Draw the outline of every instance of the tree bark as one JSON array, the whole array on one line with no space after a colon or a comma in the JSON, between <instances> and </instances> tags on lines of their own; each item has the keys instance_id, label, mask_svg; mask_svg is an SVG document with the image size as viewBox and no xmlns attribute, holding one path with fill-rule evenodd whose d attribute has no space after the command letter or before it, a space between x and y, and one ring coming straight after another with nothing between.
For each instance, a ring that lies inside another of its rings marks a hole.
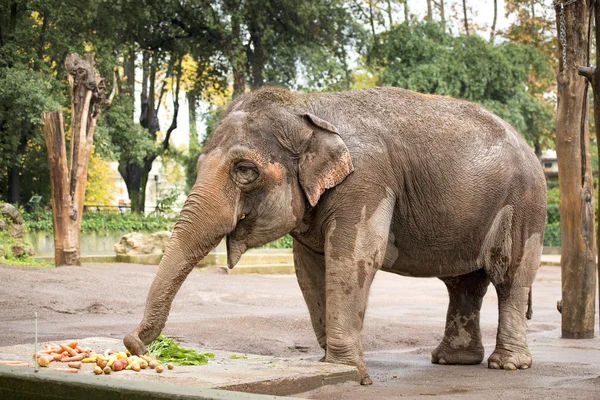
<instances>
[{"instance_id":1,"label":"tree bark","mask_svg":"<svg viewBox=\"0 0 600 400\"><path fill-rule=\"evenodd\" d=\"M593 90L593 103L595 132L598 151L600 148L600 68L600 54L598 51L598 45L600 42L600 1L595 0L594 7L595 28L596 58L596 66L592 68L583 66L579 67L579 74L585 77L591 85ZM600 224L596 233L596 238L600 238ZM597 267L598 277L598 282L600 282L600 268ZM600 164L598 167L598 171L600 174ZM600 186L598 189L600 195Z\"/></svg>"},{"instance_id":2,"label":"tree bark","mask_svg":"<svg viewBox=\"0 0 600 400\"><path fill-rule=\"evenodd\" d=\"M76 54L71 54L65 62L71 97L71 142L69 158L72 162L67 166L67 159L64 128L62 112L44 112L42 117L50 167L55 255L55 266L80 265L79 237L83 210L89 158L93 147L93 139L97 119L103 107L109 105L114 95L115 86L108 102L104 99L105 89L105 81L95 74L93 56L87 53L84 60Z\"/></svg>"},{"instance_id":3,"label":"tree bark","mask_svg":"<svg viewBox=\"0 0 600 400\"><path fill-rule=\"evenodd\" d=\"M262 42L262 30L260 26L260 22L256 20L259 16L255 16L252 26L251 33L251 40L254 46L252 61L252 82L251 89L255 90L264 85L264 67L265 59L264 48Z\"/></svg>"},{"instance_id":4,"label":"tree bark","mask_svg":"<svg viewBox=\"0 0 600 400\"><path fill-rule=\"evenodd\" d=\"M446 22L445 15L445 11L444 0L439 0L440 6L440 14L442 27L444 30L445 32L445 26Z\"/></svg>"},{"instance_id":5,"label":"tree bark","mask_svg":"<svg viewBox=\"0 0 600 400\"><path fill-rule=\"evenodd\" d=\"M497 15L498 8L497 5L497 0L494 0L494 13L492 27L491 26L490 42L492 42L493 43L496 31Z\"/></svg>"},{"instance_id":6,"label":"tree bark","mask_svg":"<svg viewBox=\"0 0 600 400\"><path fill-rule=\"evenodd\" d=\"M19 144L17 148L15 160L14 164L8 169L8 202L14 204L19 204L21 201L21 195L20 191L21 187L20 176L22 169L22 163L21 159L25 152L27 145L28 132L29 128L29 123L24 120L21 123L21 134Z\"/></svg>"},{"instance_id":7,"label":"tree bark","mask_svg":"<svg viewBox=\"0 0 600 400\"><path fill-rule=\"evenodd\" d=\"M588 40L588 14L586 2L580 1L564 6L566 42L566 63L563 63L563 49L560 39L558 43L559 70L557 75L558 93L556 136L556 147L559 170L562 255L561 259L562 281L562 337L567 338L593 338L594 334L596 271L596 241L594 229L594 201L590 149L587 131L587 105L586 80L578 77L577 66L586 64ZM560 8L557 8L557 30L560 35Z\"/></svg>"},{"instance_id":8,"label":"tree bark","mask_svg":"<svg viewBox=\"0 0 600 400\"><path fill-rule=\"evenodd\" d=\"M197 128L197 124L196 93L192 90L186 93L188 104L189 126L190 133L189 134L189 147L190 153L193 148L197 148L199 145L198 135Z\"/></svg>"},{"instance_id":9,"label":"tree bark","mask_svg":"<svg viewBox=\"0 0 600 400\"><path fill-rule=\"evenodd\" d=\"M469 36L469 28L467 11L466 0L464 0L462 1L463 5L464 21L465 31L467 36Z\"/></svg>"},{"instance_id":10,"label":"tree bark","mask_svg":"<svg viewBox=\"0 0 600 400\"><path fill-rule=\"evenodd\" d=\"M232 97L235 98L245 92L246 80L246 66L247 56L241 38L241 17L240 2L235 0L230 0L225 3L231 17L231 26L230 39L227 51L227 56L232 67L233 81L233 93Z\"/></svg>"},{"instance_id":11,"label":"tree bark","mask_svg":"<svg viewBox=\"0 0 600 400\"><path fill-rule=\"evenodd\" d=\"M427 20L431 20L432 18L432 0L427 0L427 13L426 18Z\"/></svg>"}]
</instances>

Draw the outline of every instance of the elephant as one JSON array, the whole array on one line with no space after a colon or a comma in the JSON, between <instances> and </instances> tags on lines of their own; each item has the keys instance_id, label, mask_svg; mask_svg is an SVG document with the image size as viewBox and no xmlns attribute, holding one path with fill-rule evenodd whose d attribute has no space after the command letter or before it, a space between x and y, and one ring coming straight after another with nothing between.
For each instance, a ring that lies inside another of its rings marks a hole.
<instances>
[{"instance_id":1,"label":"elephant","mask_svg":"<svg viewBox=\"0 0 600 400\"><path fill-rule=\"evenodd\" d=\"M325 353L322 361L356 366L362 384L373 384L364 361L361 335L370 287L377 270L413 277L437 277L444 282L450 295L444 337L432 354L433 364L479 364L485 358L479 323L482 300L491 282L497 291L499 314L495 349L488 359L488 368L513 370L529 368L533 361L527 345L525 320L531 286L540 263L546 211L546 184L542 167L533 150L510 125L481 106L467 101L388 87L333 93L297 93L280 87L267 87L237 97L227 108L197 160L197 178L181 212L149 292L142 321L136 329L124 337L124 344L132 354L141 354L164 327L175 295L193 267L226 237L228 267L232 269L247 249L259 246L291 233L296 275L318 343Z\"/></svg>"}]
</instances>

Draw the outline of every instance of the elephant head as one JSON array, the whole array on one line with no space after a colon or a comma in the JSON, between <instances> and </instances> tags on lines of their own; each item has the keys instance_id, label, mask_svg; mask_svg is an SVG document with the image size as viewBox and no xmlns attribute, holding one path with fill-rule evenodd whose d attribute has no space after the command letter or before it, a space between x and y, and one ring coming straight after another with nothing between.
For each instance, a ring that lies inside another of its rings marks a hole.
<instances>
[{"instance_id":1,"label":"elephant head","mask_svg":"<svg viewBox=\"0 0 600 400\"><path fill-rule=\"evenodd\" d=\"M227 238L228 266L233 268L247 248L257 247L274 240L290 232L300 223L307 208L315 207L322 193L343 181L353 170L352 162L347 148L335 126L291 102L289 98L297 100L301 97L283 89L266 89L240 97L234 101L215 128L213 136L204 148L197 162L197 179L184 205L148 295L143 319L137 329L125 336L124 343L132 354L144 354L146 345L159 335L166 322L174 296L194 266L225 237Z\"/></svg>"}]
</instances>

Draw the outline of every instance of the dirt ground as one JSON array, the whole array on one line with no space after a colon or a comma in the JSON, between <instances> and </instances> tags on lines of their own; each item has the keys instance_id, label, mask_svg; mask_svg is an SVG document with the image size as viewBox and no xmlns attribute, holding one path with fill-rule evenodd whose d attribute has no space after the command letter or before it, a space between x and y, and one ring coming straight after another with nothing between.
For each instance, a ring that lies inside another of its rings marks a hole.
<instances>
[{"instance_id":1,"label":"dirt ground","mask_svg":"<svg viewBox=\"0 0 600 400\"><path fill-rule=\"evenodd\" d=\"M506 371L488 370L485 364L473 366L443 366L430 364L430 352L442 338L447 302L446 289L440 280L407 278L380 272L373 285L363 333L366 362L375 383L364 388L354 382L320 388L297 396L318 399L389 399L401 397L437 396L443 398L600 399L600 340L560 340L560 315L556 310L556 301L560 299L560 267L544 267L539 272L534 287L534 317L528 324L528 338L535 365L530 370ZM82 267L44 268L0 266L0 345L32 343L34 327L33 316L36 310L39 314L40 341L101 336L119 338L136 327L142 316L146 294L157 267L131 264L91 264ZM226 275L213 271L192 271L176 298L164 333L187 343L206 348L267 355L319 359L322 355L313 334L305 304L294 275ZM493 350L497 317L496 293L491 286L484 300L481 325L487 357Z\"/></svg>"}]
</instances>

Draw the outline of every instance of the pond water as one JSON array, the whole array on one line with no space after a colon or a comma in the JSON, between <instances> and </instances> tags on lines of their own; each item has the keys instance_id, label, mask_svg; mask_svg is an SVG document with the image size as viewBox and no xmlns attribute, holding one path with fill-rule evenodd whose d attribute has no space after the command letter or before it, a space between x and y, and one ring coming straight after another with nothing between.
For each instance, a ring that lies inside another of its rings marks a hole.
<instances>
[{"instance_id":1,"label":"pond water","mask_svg":"<svg viewBox=\"0 0 600 400\"><path fill-rule=\"evenodd\" d=\"M80 239L80 249L81 255L115 255L114 246L121 238L125 234L130 233L117 231L115 232L100 232L82 233ZM37 256L54 256L54 241L52 233L40 232L25 232L25 241L30 242Z\"/></svg>"}]
</instances>

